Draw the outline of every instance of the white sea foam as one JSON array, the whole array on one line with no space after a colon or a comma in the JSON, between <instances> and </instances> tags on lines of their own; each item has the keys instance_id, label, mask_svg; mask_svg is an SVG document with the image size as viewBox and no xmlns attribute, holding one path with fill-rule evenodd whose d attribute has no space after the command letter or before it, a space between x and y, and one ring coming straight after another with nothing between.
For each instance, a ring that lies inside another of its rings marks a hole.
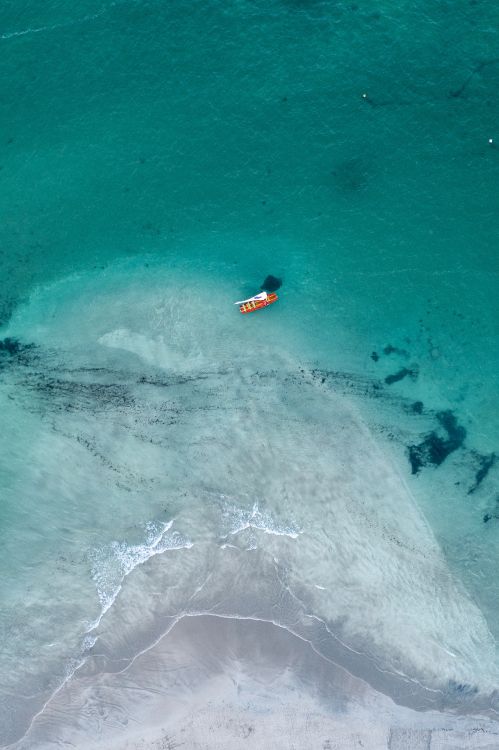
<instances>
[{"instance_id":1,"label":"white sea foam","mask_svg":"<svg viewBox=\"0 0 499 750\"><path fill-rule=\"evenodd\" d=\"M0 40L6 40L18 37L45 32L49 32L67 28L94 20L96 20L118 4L119 3L114 2L102 7L95 13L83 16L70 20L42 26L34 27L28 27L20 30L7 32L0 34Z\"/></svg>"},{"instance_id":2,"label":"white sea foam","mask_svg":"<svg viewBox=\"0 0 499 750\"><path fill-rule=\"evenodd\" d=\"M295 539L303 532L296 523L290 521L286 522L279 520L267 509L261 509L257 500L250 509L239 507L233 504L223 495L220 496L224 503L222 510L222 520L223 538L236 535L246 530L253 530L276 536L285 536Z\"/></svg>"},{"instance_id":3,"label":"white sea foam","mask_svg":"<svg viewBox=\"0 0 499 750\"><path fill-rule=\"evenodd\" d=\"M170 550L175 550L192 547L192 543L176 530L169 534L173 524L172 520L166 523L149 523L146 528L146 538L143 544L130 544L124 541L113 541L109 544L91 551L89 555L92 577L95 583L101 607L101 613L98 619L90 625L88 633L95 629L104 615L113 604L121 589L124 580L137 566L142 565L152 557Z\"/></svg>"}]
</instances>

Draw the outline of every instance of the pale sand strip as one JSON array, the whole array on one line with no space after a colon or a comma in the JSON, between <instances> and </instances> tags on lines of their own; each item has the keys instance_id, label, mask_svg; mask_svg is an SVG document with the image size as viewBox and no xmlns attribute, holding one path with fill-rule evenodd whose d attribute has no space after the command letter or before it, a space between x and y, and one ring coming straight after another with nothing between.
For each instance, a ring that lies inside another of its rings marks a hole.
<instances>
[{"instance_id":1,"label":"pale sand strip","mask_svg":"<svg viewBox=\"0 0 499 750\"><path fill-rule=\"evenodd\" d=\"M117 671L117 665L89 664L72 678L35 721L26 738L14 746L17 750L53 750L64 746L84 750L200 750L208 747L217 750L345 750L364 748L372 750L490 750L499 748L499 725L483 717L466 717L434 712L418 712L395 704L391 699L317 655L304 641L269 623L208 616L186 617L153 647L135 659L128 668ZM101 672L102 667L115 671Z\"/></svg>"}]
</instances>

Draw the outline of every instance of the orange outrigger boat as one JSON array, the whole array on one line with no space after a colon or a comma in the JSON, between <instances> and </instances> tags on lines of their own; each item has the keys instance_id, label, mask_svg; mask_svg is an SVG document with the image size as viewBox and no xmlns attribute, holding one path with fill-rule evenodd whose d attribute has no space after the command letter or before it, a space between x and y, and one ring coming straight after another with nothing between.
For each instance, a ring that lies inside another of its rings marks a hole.
<instances>
[{"instance_id":1,"label":"orange outrigger boat","mask_svg":"<svg viewBox=\"0 0 499 750\"><path fill-rule=\"evenodd\" d=\"M278 300L278 294L263 292L252 297L242 301L235 302L234 304L239 305L240 312L244 314L258 310L272 304Z\"/></svg>"}]
</instances>

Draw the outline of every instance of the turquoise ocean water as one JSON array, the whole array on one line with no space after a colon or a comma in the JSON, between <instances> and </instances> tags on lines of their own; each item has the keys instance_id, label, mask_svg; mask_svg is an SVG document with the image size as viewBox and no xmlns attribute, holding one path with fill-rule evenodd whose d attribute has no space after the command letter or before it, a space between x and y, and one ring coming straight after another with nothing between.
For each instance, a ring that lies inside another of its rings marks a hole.
<instances>
[{"instance_id":1,"label":"turquoise ocean water","mask_svg":"<svg viewBox=\"0 0 499 750\"><path fill-rule=\"evenodd\" d=\"M6 746L21 738L54 691L79 668L109 669L155 639L183 614L208 611L273 620L310 639L318 650L361 674L368 663L373 683L403 702L419 691L422 705L497 708L499 616L499 308L498 281L499 199L498 8L480 0L394 3L309 0L45 2L5 0L0 10L0 265L0 406L0 571L0 740ZM240 316L232 301L256 292L269 273L283 279L278 305L253 316Z\"/></svg>"}]
</instances>

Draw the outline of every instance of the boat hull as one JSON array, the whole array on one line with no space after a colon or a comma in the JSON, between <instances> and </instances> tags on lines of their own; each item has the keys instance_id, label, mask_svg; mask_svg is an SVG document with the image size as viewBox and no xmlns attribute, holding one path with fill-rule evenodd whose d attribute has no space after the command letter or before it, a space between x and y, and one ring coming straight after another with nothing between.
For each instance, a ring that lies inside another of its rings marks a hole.
<instances>
[{"instance_id":1,"label":"boat hull","mask_svg":"<svg viewBox=\"0 0 499 750\"><path fill-rule=\"evenodd\" d=\"M239 309L241 313L246 314L263 308L268 306L272 304L278 300L278 296L274 293L270 293L265 300L259 300L247 302L240 305Z\"/></svg>"}]
</instances>

